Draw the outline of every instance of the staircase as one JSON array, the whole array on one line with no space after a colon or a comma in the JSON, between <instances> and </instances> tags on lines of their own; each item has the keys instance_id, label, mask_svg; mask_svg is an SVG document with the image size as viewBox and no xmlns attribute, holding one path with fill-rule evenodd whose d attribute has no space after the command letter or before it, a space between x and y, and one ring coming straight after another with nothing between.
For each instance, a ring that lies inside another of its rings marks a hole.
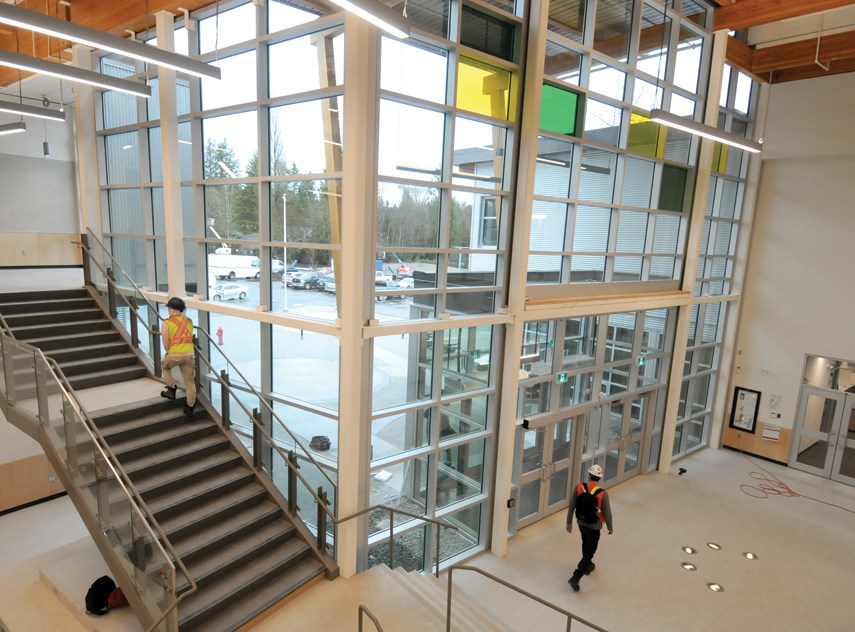
<instances>
[{"instance_id":1,"label":"staircase","mask_svg":"<svg viewBox=\"0 0 855 632\"><path fill-rule=\"evenodd\" d=\"M184 398L171 401L158 397L88 413L197 585L191 593L191 582L181 572L177 576L176 595L186 594L177 607L179 631L234 631L295 591L338 573L335 565L309 545L313 535L303 523L293 521L282 507L288 506L267 475L254 471L249 454L237 438L215 422L202 396L193 417L183 415ZM0 312L17 340L40 348L46 356L55 360L75 391L150 376L148 369L87 291L83 289L46 292L0 294ZM112 543L129 541L128 537L114 537L97 529L97 520L84 518L90 508L62 467L55 467L77 508L98 543L106 536ZM136 567L152 573L162 560L151 560L151 550L126 551ZM108 499L112 516L127 514L127 499L118 493ZM40 435L39 439L52 462L61 463L55 444ZM17 396L31 388L23 374L28 370L32 381L33 367L23 362ZM110 564L120 585L122 564ZM116 555L109 546L98 546L103 555ZM134 586L128 576L125 591Z\"/></svg>"},{"instance_id":2,"label":"staircase","mask_svg":"<svg viewBox=\"0 0 855 632\"><path fill-rule=\"evenodd\" d=\"M189 419L182 413L182 400L170 401L159 398L92 413L95 423L198 585L198 590L179 603L179 628L182 632L204 628L205 632L233 631L297 589L323 577L327 569L246 462L234 443L202 409ZM179 575L177 590L179 595L189 589L188 579Z\"/></svg>"},{"instance_id":3,"label":"staircase","mask_svg":"<svg viewBox=\"0 0 855 632\"><path fill-rule=\"evenodd\" d=\"M0 311L15 338L38 348L48 357L56 361L73 389L78 390L146 377L150 374L141 359L130 347L86 289L48 291L0 294Z\"/></svg>"}]
</instances>

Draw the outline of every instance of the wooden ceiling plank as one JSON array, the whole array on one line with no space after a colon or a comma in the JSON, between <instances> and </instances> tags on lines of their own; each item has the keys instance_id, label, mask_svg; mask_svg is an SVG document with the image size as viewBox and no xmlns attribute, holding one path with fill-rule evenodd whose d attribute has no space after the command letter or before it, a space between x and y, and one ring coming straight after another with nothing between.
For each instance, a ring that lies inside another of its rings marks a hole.
<instances>
[{"instance_id":1,"label":"wooden ceiling plank","mask_svg":"<svg viewBox=\"0 0 855 632\"><path fill-rule=\"evenodd\" d=\"M811 14L847 6L855 5L855 0L742 0L738 2L715 9L715 30L738 30L782 20Z\"/></svg>"},{"instance_id":2,"label":"wooden ceiling plank","mask_svg":"<svg viewBox=\"0 0 855 632\"><path fill-rule=\"evenodd\" d=\"M803 40L755 50L751 67L752 72L763 75L773 71L810 65L814 63L817 57L817 38L812 38L807 40ZM855 31L822 36L819 51L819 61L823 63L833 60L843 60L855 58Z\"/></svg>"}]
</instances>

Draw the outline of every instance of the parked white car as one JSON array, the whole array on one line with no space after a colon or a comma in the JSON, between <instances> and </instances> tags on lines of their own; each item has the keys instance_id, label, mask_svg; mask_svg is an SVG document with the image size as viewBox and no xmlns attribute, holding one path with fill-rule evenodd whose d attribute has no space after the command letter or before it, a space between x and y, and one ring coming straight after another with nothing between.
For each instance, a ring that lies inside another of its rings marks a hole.
<instances>
[{"instance_id":1,"label":"parked white car","mask_svg":"<svg viewBox=\"0 0 855 632\"><path fill-rule=\"evenodd\" d=\"M231 300L238 299L243 300L247 297L248 286L237 283L223 283L215 287L213 291L212 300L216 301Z\"/></svg>"}]
</instances>

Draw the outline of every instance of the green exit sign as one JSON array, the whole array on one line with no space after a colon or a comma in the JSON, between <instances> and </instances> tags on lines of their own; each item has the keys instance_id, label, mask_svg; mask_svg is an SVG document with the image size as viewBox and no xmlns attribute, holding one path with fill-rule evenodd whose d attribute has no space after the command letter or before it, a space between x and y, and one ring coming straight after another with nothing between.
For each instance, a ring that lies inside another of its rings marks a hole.
<instances>
[{"instance_id":1,"label":"green exit sign","mask_svg":"<svg viewBox=\"0 0 855 632\"><path fill-rule=\"evenodd\" d=\"M559 373L557 376L557 383L566 383L568 380L568 374L566 373Z\"/></svg>"},{"instance_id":2,"label":"green exit sign","mask_svg":"<svg viewBox=\"0 0 855 632\"><path fill-rule=\"evenodd\" d=\"M640 366L644 366L646 363L646 357L642 356L637 359L637 365Z\"/></svg>"}]
</instances>

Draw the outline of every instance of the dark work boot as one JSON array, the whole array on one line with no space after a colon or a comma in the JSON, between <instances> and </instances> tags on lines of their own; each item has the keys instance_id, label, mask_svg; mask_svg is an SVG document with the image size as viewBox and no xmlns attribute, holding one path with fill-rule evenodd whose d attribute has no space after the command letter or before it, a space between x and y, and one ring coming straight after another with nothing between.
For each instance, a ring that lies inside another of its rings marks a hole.
<instances>
[{"instance_id":1,"label":"dark work boot","mask_svg":"<svg viewBox=\"0 0 855 632\"><path fill-rule=\"evenodd\" d=\"M595 570L596 566L593 562L592 562L590 566L588 568L584 573L585 575L589 575Z\"/></svg>"},{"instance_id":2,"label":"dark work boot","mask_svg":"<svg viewBox=\"0 0 855 632\"><path fill-rule=\"evenodd\" d=\"M177 387L173 386L174 387L167 387L160 393L161 397L171 400L176 400L176 393Z\"/></svg>"},{"instance_id":3,"label":"dark work boot","mask_svg":"<svg viewBox=\"0 0 855 632\"><path fill-rule=\"evenodd\" d=\"M580 589L579 581L574 572L574 575L567 581L570 585L574 592L578 592Z\"/></svg>"},{"instance_id":4,"label":"dark work boot","mask_svg":"<svg viewBox=\"0 0 855 632\"><path fill-rule=\"evenodd\" d=\"M187 405L184 406L183 411L186 416L191 417L194 415L195 404L195 402L193 406Z\"/></svg>"}]
</instances>

